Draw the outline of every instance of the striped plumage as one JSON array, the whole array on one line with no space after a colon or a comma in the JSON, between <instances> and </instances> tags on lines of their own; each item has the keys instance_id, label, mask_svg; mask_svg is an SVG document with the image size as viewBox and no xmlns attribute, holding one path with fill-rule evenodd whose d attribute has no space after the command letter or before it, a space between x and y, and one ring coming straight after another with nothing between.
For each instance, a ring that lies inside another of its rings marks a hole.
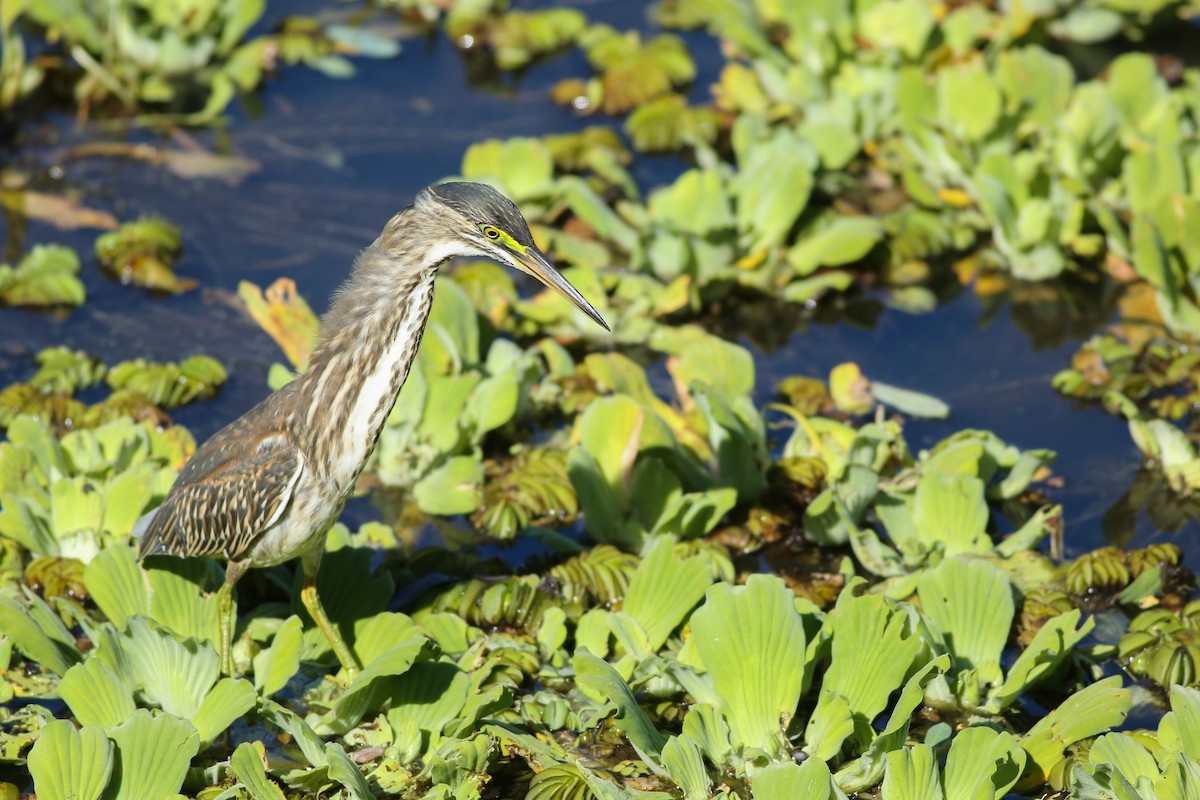
<instances>
[{"instance_id":1,"label":"striped plumage","mask_svg":"<svg viewBox=\"0 0 1200 800\"><path fill-rule=\"evenodd\" d=\"M139 522L139 555L220 556L229 559L223 601L247 567L271 566L302 555L306 586L301 598L350 674L357 669L353 656L325 618L315 591L315 577L326 532L337 518L379 436L415 358L432 303L435 276L440 265L454 256L487 256L532 274L559 291L603 326L599 315L536 249L523 218L512 203L491 188L478 184L449 182L419 192L414 204L391 219L379 238L357 258L350 278L336 293L305 372L206 441L186 465L160 507ZM224 620L221 646L227 672L232 620Z\"/></svg>"}]
</instances>

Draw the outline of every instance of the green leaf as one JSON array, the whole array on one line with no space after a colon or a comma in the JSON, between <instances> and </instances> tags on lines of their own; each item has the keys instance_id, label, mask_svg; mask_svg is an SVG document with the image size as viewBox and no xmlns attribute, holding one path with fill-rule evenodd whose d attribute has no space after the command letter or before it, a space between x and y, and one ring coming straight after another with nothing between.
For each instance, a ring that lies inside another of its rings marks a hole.
<instances>
[{"instance_id":1,"label":"green leaf","mask_svg":"<svg viewBox=\"0 0 1200 800\"><path fill-rule=\"evenodd\" d=\"M834 781L825 762L817 758L809 758L803 764L787 763L772 764L758 773L753 782L753 800L796 800L800 798L807 800L845 800L846 796ZM920 800L933 800L931 795Z\"/></svg>"},{"instance_id":2,"label":"green leaf","mask_svg":"<svg viewBox=\"0 0 1200 800\"><path fill-rule=\"evenodd\" d=\"M405 673L417 658L428 640L423 634L413 632L400 642L370 661L354 679L350 686L337 701L334 707L333 725L337 731L345 731L354 726L367 711L372 697L372 690L377 680Z\"/></svg>"},{"instance_id":3,"label":"green leaf","mask_svg":"<svg viewBox=\"0 0 1200 800\"><path fill-rule=\"evenodd\" d=\"M222 678L207 694L191 720L200 736L202 742L206 745L212 742L238 719L254 708L257 697L252 684L244 679Z\"/></svg>"},{"instance_id":4,"label":"green leaf","mask_svg":"<svg viewBox=\"0 0 1200 800\"><path fill-rule=\"evenodd\" d=\"M18 600L0 594L0 630L31 660L49 669L59 676L64 675L81 657L74 645L74 639L58 619L37 596L29 593L28 600L32 606L41 605L47 613L38 615L36 620Z\"/></svg>"},{"instance_id":5,"label":"green leaf","mask_svg":"<svg viewBox=\"0 0 1200 800\"><path fill-rule=\"evenodd\" d=\"M698 236L708 236L733 227L734 219L730 204L720 177L714 170L693 169L684 173L672 185L658 190L651 195L649 203L649 213L673 230Z\"/></svg>"},{"instance_id":6,"label":"green leaf","mask_svg":"<svg viewBox=\"0 0 1200 800\"><path fill-rule=\"evenodd\" d=\"M837 216L816 231L802 235L796 244L788 252L787 260L799 276L809 276L820 267L839 266L856 263L866 256L883 237L883 228L877 220L869 217Z\"/></svg>"},{"instance_id":7,"label":"green leaf","mask_svg":"<svg viewBox=\"0 0 1200 800\"><path fill-rule=\"evenodd\" d=\"M420 510L427 514L444 516L472 513L481 502L484 471L482 462L476 456L464 455L451 458L419 480L413 487L413 495Z\"/></svg>"},{"instance_id":8,"label":"green leaf","mask_svg":"<svg viewBox=\"0 0 1200 800\"><path fill-rule=\"evenodd\" d=\"M959 732L952 741L946 762L945 777L945 789L947 798L961 798L965 800L1002 800L1021 776L1026 762L1026 754L1012 734L983 727L969 727Z\"/></svg>"},{"instance_id":9,"label":"green leaf","mask_svg":"<svg viewBox=\"0 0 1200 800\"><path fill-rule=\"evenodd\" d=\"M200 738L192 723L163 713L154 716L145 708L130 713L126 721L109 729L108 734L114 743L116 756L111 783L104 800L143 800L147 798L168 798L174 796L181 788L192 758L199 752Z\"/></svg>"},{"instance_id":10,"label":"green leaf","mask_svg":"<svg viewBox=\"0 0 1200 800\"><path fill-rule=\"evenodd\" d=\"M1159 765L1149 751L1134 739L1122 733L1110 733L1097 738L1088 753L1088 760L1094 764L1108 763L1132 785L1137 785L1140 780L1148 778L1152 780L1158 778L1160 773Z\"/></svg>"},{"instance_id":11,"label":"green leaf","mask_svg":"<svg viewBox=\"0 0 1200 800\"><path fill-rule=\"evenodd\" d=\"M328 742L325 751L328 764L328 776L344 787L352 800L374 800L375 795L371 791L366 779L346 753L342 746L334 742Z\"/></svg>"},{"instance_id":12,"label":"green leaf","mask_svg":"<svg viewBox=\"0 0 1200 800\"><path fill-rule=\"evenodd\" d=\"M262 746L260 742L244 742L237 747L230 760L230 767L240 784L246 788L253 800L285 800L285 796L278 786L267 777L263 759Z\"/></svg>"},{"instance_id":13,"label":"green leaf","mask_svg":"<svg viewBox=\"0 0 1200 800\"><path fill-rule=\"evenodd\" d=\"M913 633L908 615L879 595L855 596L855 589L849 585L840 593L836 606L826 619L826 625L831 637L831 663L825 674L817 704L806 730L806 737L815 756L823 758L831 757L839 751L846 738L852 735L862 748L875 738L871 723L887 706L891 694L902 685L923 646L920 637ZM868 660L875 665L870 671L858 667Z\"/></svg>"},{"instance_id":14,"label":"green leaf","mask_svg":"<svg viewBox=\"0 0 1200 800\"><path fill-rule=\"evenodd\" d=\"M1037 786L1044 782L1056 764L1064 758L1066 748L1079 741L1105 732L1122 724L1131 707L1131 692L1121 686L1121 676L1112 676L1084 688L1074 694L1035 724L1021 739L1021 745L1029 755L1030 769L1025 778L1016 788L1019 792L1025 786Z\"/></svg>"},{"instance_id":15,"label":"green leaf","mask_svg":"<svg viewBox=\"0 0 1200 800\"><path fill-rule=\"evenodd\" d=\"M1176 685L1171 687L1170 702L1171 711L1164 716L1159 726L1159 739L1164 747L1177 750L1193 761L1200 759L1200 689Z\"/></svg>"},{"instance_id":16,"label":"green leaf","mask_svg":"<svg viewBox=\"0 0 1200 800\"><path fill-rule=\"evenodd\" d=\"M390 710L388 714L389 723L398 728L398 723L392 721L402 715L415 719L420 729L431 734L440 734L448 723L458 718L467 702L471 684L470 676L454 664L446 661L419 661L391 682Z\"/></svg>"},{"instance_id":17,"label":"green leaf","mask_svg":"<svg viewBox=\"0 0 1200 800\"><path fill-rule=\"evenodd\" d=\"M732 186L737 200L737 214L738 230L750 237L750 250L755 251L782 244L809 200L819 159L813 146L785 128L777 128L773 138L752 146Z\"/></svg>"},{"instance_id":18,"label":"green leaf","mask_svg":"<svg viewBox=\"0 0 1200 800\"><path fill-rule=\"evenodd\" d=\"M944 475L924 470L917 485L913 517L918 535L925 543L944 545L947 556L965 553L985 553L991 549L992 543L986 532L988 509L984 496L984 486L982 481L970 475Z\"/></svg>"},{"instance_id":19,"label":"green leaf","mask_svg":"<svg viewBox=\"0 0 1200 800\"><path fill-rule=\"evenodd\" d=\"M37 245L26 255L15 269L7 265L0 265L0 301L8 305L48 306L53 305L81 305L85 299L85 288L77 276L80 269L79 257L69 248L58 245Z\"/></svg>"},{"instance_id":20,"label":"green leaf","mask_svg":"<svg viewBox=\"0 0 1200 800\"><path fill-rule=\"evenodd\" d=\"M624 508L626 494L624 477L630 469L637 454L645 413L636 401L624 394L597 399L588 406L577 422L581 445L591 457L598 468L611 497L619 502L618 508ZM576 471L569 468L569 473L574 484ZM580 501L586 500L581 491Z\"/></svg>"},{"instance_id":21,"label":"green leaf","mask_svg":"<svg viewBox=\"0 0 1200 800\"><path fill-rule=\"evenodd\" d=\"M698 557L679 559L675 554L675 540L668 535L653 539L643 559L631 577L621 611L636 620L646 635L651 652L657 651L703 597L712 579L706 559Z\"/></svg>"},{"instance_id":22,"label":"green leaf","mask_svg":"<svg viewBox=\"0 0 1200 800\"><path fill-rule=\"evenodd\" d=\"M1076 609L1048 620L1013 663L1003 684L993 692L989 707L997 713L1018 699L1020 695L1042 678L1051 675L1059 665L1071 656L1077 646L1094 628L1094 619L1090 617L1079 625L1081 612Z\"/></svg>"},{"instance_id":23,"label":"green leaf","mask_svg":"<svg viewBox=\"0 0 1200 800\"><path fill-rule=\"evenodd\" d=\"M55 720L44 726L28 757L28 766L38 800L98 800L108 783L113 767L112 745L101 728L90 726L77 730L72 722L65 720Z\"/></svg>"},{"instance_id":24,"label":"green leaf","mask_svg":"<svg viewBox=\"0 0 1200 800\"><path fill-rule=\"evenodd\" d=\"M636 750L645 758L657 760L669 737L654 727L648 716L640 707L629 686L609 663L580 648L574 655L574 664L577 685L584 694L603 702L611 702L616 706L617 712L614 723L625 735Z\"/></svg>"},{"instance_id":25,"label":"green leaf","mask_svg":"<svg viewBox=\"0 0 1200 800\"><path fill-rule=\"evenodd\" d=\"M932 748L924 744L917 744L910 748L894 750L886 754L886 771L881 790L881 800L938 800L945 797L940 780L937 761ZM954 795L956 799L966 800L967 796Z\"/></svg>"},{"instance_id":26,"label":"green leaf","mask_svg":"<svg viewBox=\"0 0 1200 800\"><path fill-rule=\"evenodd\" d=\"M80 724L102 727L117 725L130 718L136 708L131 688L100 658L91 658L71 667L63 677L59 685L59 695L65 701Z\"/></svg>"},{"instance_id":27,"label":"green leaf","mask_svg":"<svg viewBox=\"0 0 1200 800\"><path fill-rule=\"evenodd\" d=\"M256 690L265 697L280 691L299 670L302 639L302 622L298 616L293 615L283 622L276 631L270 646L256 655L253 660L254 684Z\"/></svg>"},{"instance_id":28,"label":"green leaf","mask_svg":"<svg viewBox=\"0 0 1200 800\"><path fill-rule=\"evenodd\" d=\"M683 792L684 800L706 800L710 797L711 781L706 771L700 747L689 736L671 736L661 752L661 760L671 780L678 785Z\"/></svg>"},{"instance_id":29,"label":"green leaf","mask_svg":"<svg viewBox=\"0 0 1200 800\"><path fill-rule=\"evenodd\" d=\"M1007 577L1001 570L984 561L967 561L957 558L947 558L934 570L922 573L917 580L917 589L923 611L948 644L956 672L975 672L982 683L993 685L999 683L1001 678L1000 659L1014 615L1014 605L1011 586Z\"/></svg>"},{"instance_id":30,"label":"green leaf","mask_svg":"<svg viewBox=\"0 0 1200 800\"><path fill-rule=\"evenodd\" d=\"M1001 96L996 84L987 71L981 59L945 67L937 73L937 97L939 118L958 137L969 142L981 140L995 129L1001 112Z\"/></svg>"},{"instance_id":31,"label":"green leaf","mask_svg":"<svg viewBox=\"0 0 1200 800\"><path fill-rule=\"evenodd\" d=\"M104 549L86 565L84 576L84 581L91 596L105 616L119 629L125 628L127 618L137 615L146 616L151 613L150 597L145 575L139 567L132 547L124 544L117 544Z\"/></svg>"},{"instance_id":32,"label":"green leaf","mask_svg":"<svg viewBox=\"0 0 1200 800\"><path fill-rule=\"evenodd\" d=\"M152 700L160 705L165 711L183 719L193 719L200 708L205 696L216 681L219 674L218 655L209 644L190 638L180 641L169 633L153 626L145 618L135 617L128 620L127 640L122 647L128 647L131 665L138 683Z\"/></svg>"},{"instance_id":33,"label":"green leaf","mask_svg":"<svg viewBox=\"0 0 1200 800\"><path fill-rule=\"evenodd\" d=\"M545 144L538 139L517 137L505 140L488 140L477 143L468 148L463 160L463 178L496 183L512 198L518 202L539 198L547 194L551 189L553 174L553 161L551 153Z\"/></svg>"},{"instance_id":34,"label":"green leaf","mask_svg":"<svg viewBox=\"0 0 1200 800\"><path fill-rule=\"evenodd\" d=\"M876 380L871 382L871 391L877 401L891 407L904 414L925 419L945 419L949 414L950 409L943 401L930 395L896 387Z\"/></svg>"},{"instance_id":35,"label":"green leaf","mask_svg":"<svg viewBox=\"0 0 1200 800\"><path fill-rule=\"evenodd\" d=\"M744 586L714 585L708 589L705 604L692 615L693 641L722 701L722 712L728 722L735 745L741 748L756 748L769 753L779 753L785 745L781 727L795 713L804 679L806 640L802 619L796 610L794 595L781 580L772 576L752 575Z\"/></svg>"},{"instance_id":36,"label":"green leaf","mask_svg":"<svg viewBox=\"0 0 1200 800\"><path fill-rule=\"evenodd\" d=\"M271 700L264 700L259 711L264 719L290 735L312 767L318 768L326 766L325 743L306 722L293 712Z\"/></svg>"},{"instance_id":37,"label":"green leaf","mask_svg":"<svg viewBox=\"0 0 1200 800\"><path fill-rule=\"evenodd\" d=\"M213 643L219 640L220 625L218 599L215 592L206 591L206 585L215 582L216 563L209 559L185 559L161 558L153 561L145 570L150 587L150 617L182 638L190 637Z\"/></svg>"}]
</instances>

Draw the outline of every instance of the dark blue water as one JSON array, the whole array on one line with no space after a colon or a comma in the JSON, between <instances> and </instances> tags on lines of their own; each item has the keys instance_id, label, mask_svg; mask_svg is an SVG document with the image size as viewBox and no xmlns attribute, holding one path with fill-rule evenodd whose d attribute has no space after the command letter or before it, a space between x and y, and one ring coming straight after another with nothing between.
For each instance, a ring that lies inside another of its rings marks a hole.
<instances>
[{"instance_id":1,"label":"dark blue water","mask_svg":"<svg viewBox=\"0 0 1200 800\"><path fill-rule=\"evenodd\" d=\"M203 439L266 395L266 367L283 356L241 309L234 292L240 279L264 284L289 275L319 312L355 255L422 186L457 173L465 148L483 138L571 131L606 120L582 118L549 102L548 89L561 78L589 74L583 55L572 51L508 77L485 73L441 35L405 42L403 54L391 61L357 60L358 78L339 82L302 68L287 69L250 103L231 107L229 130L194 134L200 144L255 160L261 169L238 182L179 178L160 168L118 159L63 160L72 145L113 138L171 144L149 133L105 134L53 114L25 127L11 162L47 182L79 191L86 204L110 210L123 220L156 212L181 225L186 249L177 271L199 281L200 290L158 299L104 278L90 255L95 232L61 232L44 223L30 222L24 231L1 227L10 261L14 250L54 241L74 246L84 257L88 302L65 317L15 309L0 309L0 383L21 379L32 373L31 354L55 343L86 349L111 362L136 356L174 361L196 353L214 354L231 369L230 381L216 400L179 410L177 418ZM1105 543L1101 518L1127 489L1141 463L1122 422L1095 408L1080 408L1051 391L1049 381L1088 333L1087 325L1038 347L1005 310L983 325L985 310L969 292L923 316L885 309L872 326L805 324L770 350L759 349L759 401L770 402L776 380L795 373L826 377L833 364L857 361L868 377L937 395L953 407L950 420L911 423L907 432L914 451L964 427L989 428L1014 445L1056 449L1062 486L1048 493L1066 507L1068 550L1076 552ZM1158 531L1141 515L1125 531L1134 546L1171 536L1200 566L1199 526L1193 522L1175 535ZM579 4L591 19L651 30L641 3L599 1ZM700 69L691 94L703 101L720 65L715 43L702 34L687 34ZM670 179L684 166L677 158L645 158L634 169L644 192Z\"/></svg>"}]
</instances>

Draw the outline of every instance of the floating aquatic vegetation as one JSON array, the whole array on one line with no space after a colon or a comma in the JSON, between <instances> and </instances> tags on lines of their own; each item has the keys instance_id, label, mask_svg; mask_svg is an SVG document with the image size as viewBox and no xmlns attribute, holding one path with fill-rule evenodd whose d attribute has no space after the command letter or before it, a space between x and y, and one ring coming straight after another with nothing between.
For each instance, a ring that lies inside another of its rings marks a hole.
<instances>
[{"instance_id":1,"label":"floating aquatic vegetation","mask_svg":"<svg viewBox=\"0 0 1200 800\"><path fill-rule=\"evenodd\" d=\"M1178 685L1193 686L1200 682L1200 629L1200 603L1193 601L1179 610L1178 615L1162 608L1145 611L1134 618L1117 645L1117 657L1132 675L1150 680L1165 689Z\"/></svg>"},{"instance_id":2,"label":"floating aquatic vegetation","mask_svg":"<svg viewBox=\"0 0 1200 800\"><path fill-rule=\"evenodd\" d=\"M4 16L4 40L19 45L4 62L3 107L34 86L39 74L22 65L20 36L14 33L14 22L26 21L44 29L48 40L61 43L65 57L49 62L55 71L68 76L84 116L91 109L117 104L124 112L160 111L193 124L211 123L240 92L255 88L277 61L306 64L336 78L353 75L353 67L344 55L390 58L399 51L396 43L361 30L346 31L303 18L289 18L278 33L247 40L248 31L264 16L266 0L233 3L202 0L174 3L151 0L120 0L102 7L83 0L53 1L27 0Z\"/></svg>"},{"instance_id":3,"label":"floating aquatic vegetation","mask_svg":"<svg viewBox=\"0 0 1200 800\"><path fill-rule=\"evenodd\" d=\"M196 284L195 279L182 279L176 276L172 267L180 252L182 243L179 228L160 217L144 216L135 221L125 223L116 230L102 235L95 242L95 253L102 266L124 284L131 284L158 291L177 293L193 288Z\"/></svg>"},{"instance_id":4,"label":"floating aquatic vegetation","mask_svg":"<svg viewBox=\"0 0 1200 800\"><path fill-rule=\"evenodd\" d=\"M1105 409L1128 419L1131 437L1153 470L1159 474L1178 499L1172 503L1188 514L1188 499L1200 486L1200 454L1195 443L1200 417L1194 413L1200 393L1196 377L1200 372L1200 349L1195 348L1194 337L1168 335L1150 321L1143 329L1126 322L1121 325L1121 333L1106 333L1093 337L1073 355L1071 367L1058 373L1053 380L1053 387L1069 397L1103 401Z\"/></svg>"},{"instance_id":5,"label":"floating aquatic vegetation","mask_svg":"<svg viewBox=\"0 0 1200 800\"><path fill-rule=\"evenodd\" d=\"M217 393L228 377L226 370L217 360L207 356L194 356L178 363L153 363L140 359L118 363L109 369L106 380L113 391L130 390L142 395L161 408L169 409L192 402L197 399L209 399Z\"/></svg>"},{"instance_id":6,"label":"floating aquatic vegetation","mask_svg":"<svg viewBox=\"0 0 1200 800\"><path fill-rule=\"evenodd\" d=\"M0 302L12 306L77 306L84 302L86 294L83 284L78 277L80 262L74 251L66 247L55 245L37 245L14 267L6 264L0 264Z\"/></svg>"},{"instance_id":7,"label":"floating aquatic vegetation","mask_svg":"<svg viewBox=\"0 0 1200 800\"><path fill-rule=\"evenodd\" d=\"M578 37L590 64L601 74L589 81L569 80L559 84L554 90L555 98L579 111L600 110L610 114L623 113L670 92L674 86L690 81L695 76L695 65L679 37L667 33L645 42L635 31L620 32L607 25L597 24L590 27Z\"/></svg>"},{"instance_id":8,"label":"floating aquatic vegetation","mask_svg":"<svg viewBox=\"0 0 1200 800\"><path fill-rule=\"evenodd\" d=\"M577 501L567 475L565 451L526 448L502 465L492 461L485 462L485 475L481 504L472 517L477 529L499 539L510 539L531 524L564 523L570 521L578 511Z\"/></svg>"},{"instance_id":9,"label":"floating aquatic vegetation","mask_svg":"<svg viewBox=\"0 0 1200 800\"><path fill-rule=\"evenodd\" d=\"M1019 451L986 432L963 430L913 458L895 422L871 423L857 429L824 417L806 417L791 410L797 427L783 449L784 458L818 458L825 464L824 489L805 510L805 535L821 545L850 545L862 566L872 574L896 579L898 586L910 586L911 572L935 564L947 555L993 553L1002 558L1033 549L1061 523L1061 508L1048 506L1027 511L1027 516L1013 520L1014 530L998 543L989 531L989 502L1018 499L1054 459L1054 454L1044 450ZM872 517L880 523L878 529L870 523ZM889 544L879 536L886 531ZM1038 572L1033 563L1025 568Z\"/></svg>"},{"instance_id":10,"label":"floating aquatic vegetation","mask_svg":"<svg viewBox=\"0 0 1200 800\"><path fill-rule=\"evenodd\" d=\"M173 481L176 472L194 448L194 443L183 429L171 428L162 431L121 419L90 429L70 432L58 440L45 423L19 416L8 426L7 441L0 443L0 520L6 536L15 540L32 555L72 557L88 563L100 550L106 540L127 538L134 524L155 498L162 496Z\"/></svg>"}]
</instances>

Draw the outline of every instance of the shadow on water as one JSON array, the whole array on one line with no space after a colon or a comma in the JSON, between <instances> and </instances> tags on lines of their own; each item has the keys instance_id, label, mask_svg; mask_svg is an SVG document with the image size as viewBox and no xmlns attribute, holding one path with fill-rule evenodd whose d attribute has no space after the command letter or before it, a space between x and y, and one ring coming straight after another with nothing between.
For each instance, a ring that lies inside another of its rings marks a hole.
<instances>
[{"instance_id":1,"label":"shadow on water","mask_svg":"<svg viewBox=\"0 0 1200 800\"><path fill-rule=\"evenodd\" d=\"M571 131L606 120L579 118L546 100L548 89L560 78L588 74L582 54L571 51L513 76L496 77L440 35L405 42L403 54L393 61L358 60L355 80L338 82L301 68L288 69L250 103L233 108L228 130L195 135L205 147L253 159L261 168L239 181L181 179L160 168L118 159L63 160L64 153L99 136L55 111L23 129L9 165L31 174L36 185L77 190L86 204L111 209L121 220L156 212L181 225L186 251L176 268L204 288L177 297L157 298L104 279L90 256L93 231L58 231L39 221L18 229L6 218L2 232L7 255L38 242L61 241L84 254L88 303L64 317L11 308L0 314L0 382L28 377L33 352L56 343L88 350L111 362L134 356L173 361L203 351L228 365L232 377L217 399L180 410L177 417L202 440L265 395L267 367L282 355L241 309L234 294L241 279L266 284L285 274L320 311L357 253L421 187L456 173L465 147L483 138ZM1091 298L1098 315L1073 317L1054 304L985 302L965 291L928 314L913 316L869 299L850 303L833 315L769 303L741 313L768 322L769 336L750 336L733 314L718 329L758 350L758 402L770 402L778 379L795 373L825 377L838 362L857 361L868 377L938 395L953 407L949 421L911 422L907 432L913 448L926 447L964 426L990 429L1017 446L1056 449L1062 486L1050 494L1066 507L1068 549L1077 553L1114 539L1139 545L1172 536L1200 567L1197 523L1182 524L1182 535L1161 531L1134 500L1121 503L1138 478L1140 459L1122 422L1093 407L1079 407L1050 390L1050 380L1081 342L1111 315L1111 297ZM595 1L579 5L594 20L649 28L642 3ZM705 35L686 35L701 68L692 93L703 100L720 64L715 43ZM683 162L640 158L635 173L644 189L670 179ZM167 144L151 134L133 130L126 141ZM353 513L370 516L360 502Z\"/></svg>"}]
</instances>

